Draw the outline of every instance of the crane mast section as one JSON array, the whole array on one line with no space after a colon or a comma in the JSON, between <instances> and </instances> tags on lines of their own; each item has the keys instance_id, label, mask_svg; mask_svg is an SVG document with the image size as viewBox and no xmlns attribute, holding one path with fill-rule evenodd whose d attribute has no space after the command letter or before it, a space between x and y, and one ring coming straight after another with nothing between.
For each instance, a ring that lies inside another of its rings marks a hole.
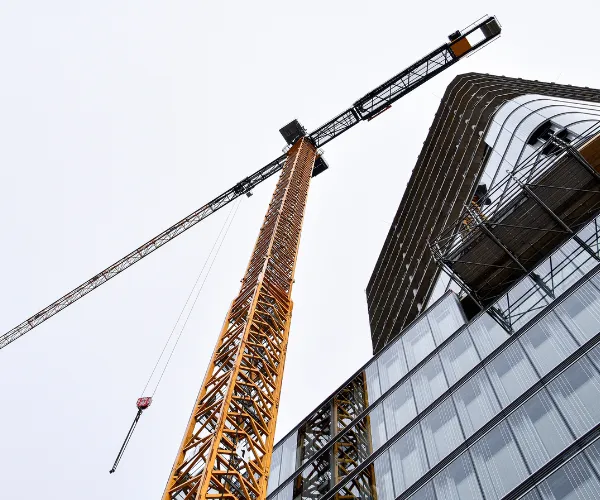
<instances>
[{"instance_id":1,"label":"crane mast section","mask_svg":"<svg viewBox=\"0 0 600 500\"><path fill-rule=\"evenodd\" d=\"M248 177L239 182L231 188L133 251L77 287L0 337L0 349L6 346L37 326L111 279L159 248L239 197L248 192L256 186L282 169L287 156L283 155Z\"/></svg>"},{"instance_id":2,"label":"crane mast section","mask_svg":"<svg viewBox=\"0 0 600 500\"><path fill-rule=\"evenodd\" d=\"M238 499L259 500L266 498L267 485L292 309L291 293L308 190L317 152L311 141L304 137L298 140L287 153L287 157L253 251L237 298L232 302L197 399L162 500Z\"/></svg>"},{"instance_id":3,"label":"crane mast section","mask_svg":"<svg viewBox=\"0 0 600 500\"><path fill-rule=\"evenodd\" d=\"M449 43L444 44L356 101L352 107L337 116L308 135L318 148L322 146L351 128L361 121L372 119L387 109L396 101L460 60L489 42L500 34L501 29L495 17L487 17L483 20L473 25L462 34L458 32Z\"/></svg>"}]
</instances>

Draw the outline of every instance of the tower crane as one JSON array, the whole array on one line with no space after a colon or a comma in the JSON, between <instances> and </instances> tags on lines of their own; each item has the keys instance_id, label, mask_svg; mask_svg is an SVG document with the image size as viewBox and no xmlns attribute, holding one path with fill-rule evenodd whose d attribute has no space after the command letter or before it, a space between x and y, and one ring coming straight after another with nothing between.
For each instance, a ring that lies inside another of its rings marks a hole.
<instances>
[{"instance_id":1,"label":"tower crane","mask_svg":"<svg viewBox=\"0 0 600 500\"><path fill-rule=\"evenodd\" d=\"M311 178L328 168L319 148L362 121L369 121L388 109L394 102L457 62L498 37L502 29L494 16L485 16L465 29L451 34L447 42L359 99L349 108L309 134L296 119L279 130L288 144L287 152L246 178L23 322L0 337L0 350L237 198L251 193L253 188L276 173L281 173L243 279L239 293L230 306L163 495L163 500L238 499L263 500L266 496L267 486L292 309L291 293L305 207ZM149 401L138 407L140 412L148 406Z\"/></svg>"}]
</instances>

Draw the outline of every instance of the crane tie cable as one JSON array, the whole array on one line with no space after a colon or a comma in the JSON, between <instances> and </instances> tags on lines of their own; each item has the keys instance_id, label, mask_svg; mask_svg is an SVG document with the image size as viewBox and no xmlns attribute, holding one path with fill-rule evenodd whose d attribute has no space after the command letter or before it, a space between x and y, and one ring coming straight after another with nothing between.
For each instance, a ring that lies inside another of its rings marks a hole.
<instances>
[{"instance_id":1,"label":"crane tie cable","mask_svg":"<svg viewBox=\"0 0 600 500\"><path fill-rule=\"evenodd\" d=\"M122 445L113 466L109 472L114 473L130 440L134 430L144 410L149 407L156 392L161 382L193 310L210 273L239 208L242 198L240 198L237 204L231 208L224 222L198 275L181 311L164 345L140 396L136 404L138 411ZM172 347L158 379L150 396L143 396L151 381L164 356L168 346L171 341L188 305L207 266L209 267L206 272L190 308L189 308L182 326Z\"/></svg>"}]
</instances>

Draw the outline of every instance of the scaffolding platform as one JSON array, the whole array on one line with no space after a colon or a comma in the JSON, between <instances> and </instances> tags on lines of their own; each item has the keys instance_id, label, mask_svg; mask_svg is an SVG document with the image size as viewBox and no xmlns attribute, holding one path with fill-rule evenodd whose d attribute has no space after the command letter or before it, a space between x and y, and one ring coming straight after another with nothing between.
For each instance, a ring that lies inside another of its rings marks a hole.
<instances>
[{"instance_id":1,"label":"scaffolding platform","mask_svg":"<svg viewBox=\"0 0 600 500\"><path fill-rule=\"evenodd\" d=\"M541 148L507 174L506 179L489 191L489 206L472 203L464 207L459 218L431 244L434 257L468 295L484 308L503 294L515 283L528 274L542 289L546 286L533 270L563 243L570 238L578 239L575 233L600 213L600 125L596 125L585 134L568 143L555 137L552 144Z\"/></svg>"}]
</instances>

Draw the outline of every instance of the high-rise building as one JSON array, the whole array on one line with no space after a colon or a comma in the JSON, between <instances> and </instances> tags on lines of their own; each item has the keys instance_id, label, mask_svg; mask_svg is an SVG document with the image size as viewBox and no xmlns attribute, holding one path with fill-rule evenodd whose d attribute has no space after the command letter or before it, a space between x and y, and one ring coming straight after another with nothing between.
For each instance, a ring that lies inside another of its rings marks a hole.
<instances>
[{"instance_id":1,"label":"high-rise building","mask_svg":"<svg viewBox=\"0 0 600 500\"><path fill-rule=\"evenodd\" d=\"M275 447L269 479L269 500L315 499L440 500L510 499L545 500L600 498L600 172L600 95L600 91L486 75L469 74L456 77L444 96L371 279L367 295L375 356L293 429Z\"/></svg>"},{"instance_id":2,"label":"high-rise building","mask_svg":"<svg viewBox=\"0 0 600 500\"><path fill-rule=\"evenodd\" d=\"M516 159L528 154L536 141L543 141L546 134L571 125L572 134L584 128L588 114L597 116L600 90L472 73L459 76L449 85L438 109L367 287L367 300L374 353L378 352L421 312L448 284L448 278L439 279L440 269L433 260L428 244L432 236L442 232L458 217L465 203L473 199L480 184L488 189L503 178ZM538 128L536 136L529 137L533 129L543 123L550 129Z\"/></svg>"}]
</instances>

